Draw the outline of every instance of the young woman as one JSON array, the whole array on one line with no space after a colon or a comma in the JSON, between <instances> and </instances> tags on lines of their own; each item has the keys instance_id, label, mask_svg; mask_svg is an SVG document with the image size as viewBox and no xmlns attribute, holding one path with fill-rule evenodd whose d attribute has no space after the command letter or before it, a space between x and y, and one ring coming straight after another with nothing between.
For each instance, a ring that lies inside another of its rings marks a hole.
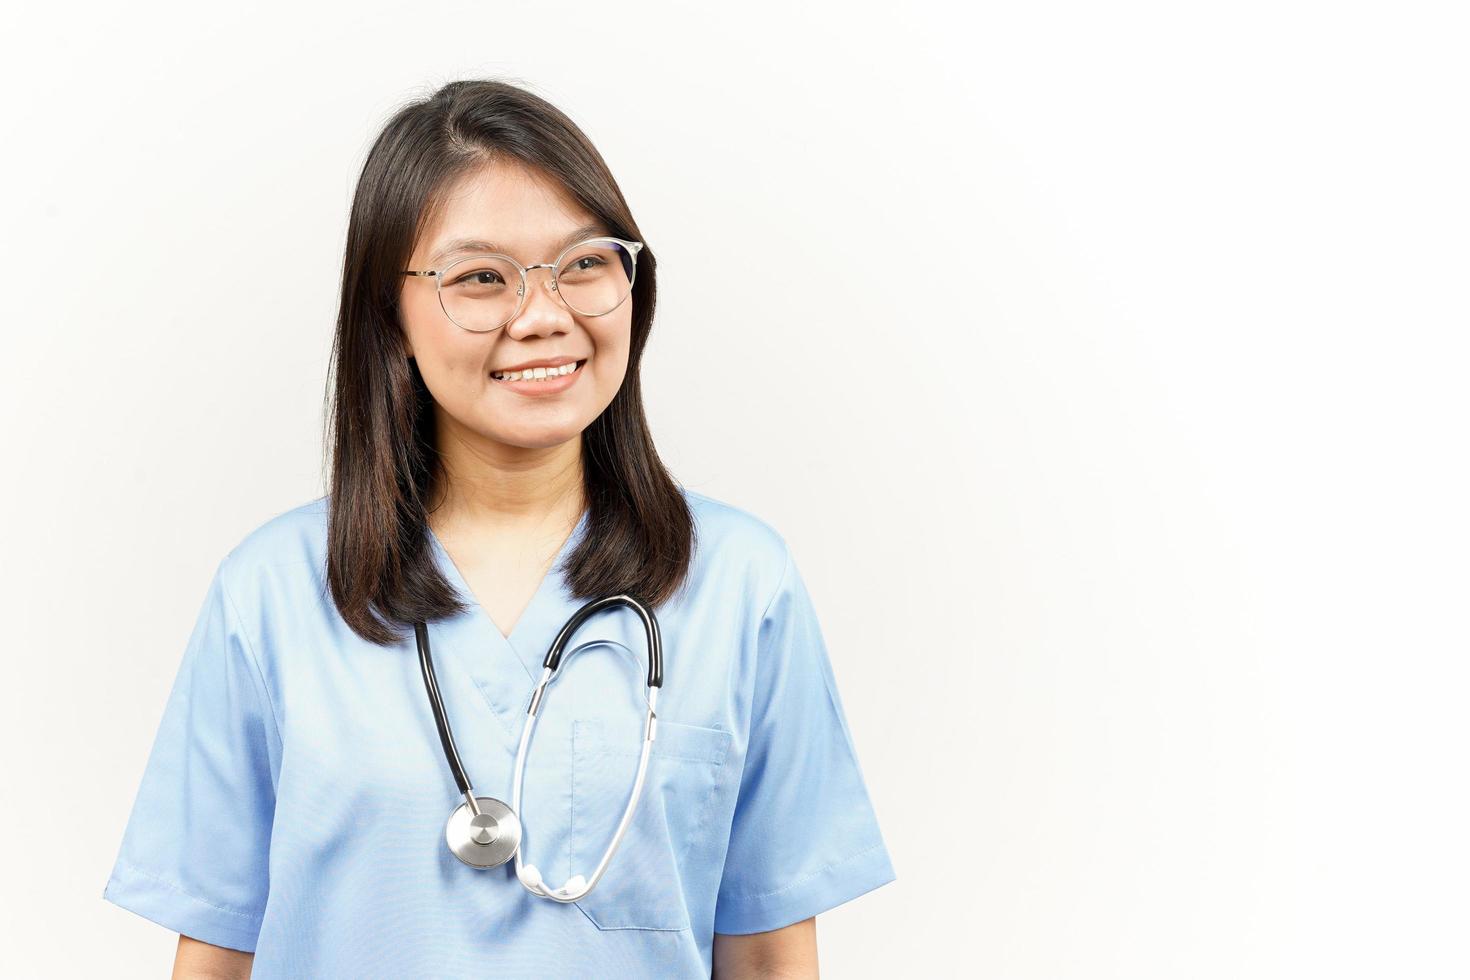
<instances>
[{"instance_id":1,"label":"young woman","mask_svg":"<svg viewBox=\"0 0 1470 980\"><path fill-rule=\"evenodd\" d=\"M373 145L357 186L349 227L335 348L330 492L254 529L219 563L175 681L104 897L180 933L176 975L295 977L624 976L817 976L814 916L895 878L856 758L811 600L782 535L751 514L676 484L655 453L641 401L640 364L653 321L657 263L599 152L563 113L528 91L496 81L459 81L397 112ZM634 599L595 609L568 637L548 689L543 661L579 608L609 595ZM661 650L660 686L652 686L650 638ZM642 790L606 862L636 784ZM533 739L523 740L531 702L538 702Z\"/></svg>"}]
</instances>

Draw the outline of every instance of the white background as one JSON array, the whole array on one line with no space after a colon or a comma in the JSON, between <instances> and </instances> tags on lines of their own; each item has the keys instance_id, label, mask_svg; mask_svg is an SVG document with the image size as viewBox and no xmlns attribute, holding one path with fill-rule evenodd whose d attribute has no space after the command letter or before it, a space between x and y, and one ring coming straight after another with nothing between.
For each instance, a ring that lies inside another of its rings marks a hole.
<instances>
[{"instance_id":1,"label":"white background","mask_svg":"<svg viewBox=\"0 0 1470 980\"><path fill-rule=\"evenodd\" d=\"M679 480L758 514L787 536L812 591L898 881L818 918L823 975L1041 978L1450 977L1470 974L1467 567L1467 30L1449 3L684 5L615 3L23 6L7 15L0 60L4 107L4 504L3 895L0 975L161 977L176 937L100 898L179 657L215 563L252 527L323 492L320 441L324 386L349 196L368 143L397 104L460 76L496 76L526 84L577 119L610 162L661 265L659 310L644 370L654 435ZM733 282L709 258L738 246L748 258Z\"/></svg>"}]
</instances>

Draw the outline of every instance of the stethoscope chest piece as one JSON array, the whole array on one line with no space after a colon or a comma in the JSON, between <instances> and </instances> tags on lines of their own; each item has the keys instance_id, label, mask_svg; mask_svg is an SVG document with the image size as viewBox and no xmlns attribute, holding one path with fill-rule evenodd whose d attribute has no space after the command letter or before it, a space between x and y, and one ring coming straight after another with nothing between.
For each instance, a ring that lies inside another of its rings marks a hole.
<instances>
[{"instance_id":1,"label":"stethoscope chest piece","mask_svg":"<svg viewBox=\"0 0 1470 980\"><path fill-rule=\"evenodd\" d=\"M476 796L480 813L474 814L468 802L460 804L447 820L445 835L449 848L459 860L472 867L483 869L495 868L506 863L515 855L521 841L521 824L511 808L501 801L490 797Z\"/></svg>"}]
</instances>

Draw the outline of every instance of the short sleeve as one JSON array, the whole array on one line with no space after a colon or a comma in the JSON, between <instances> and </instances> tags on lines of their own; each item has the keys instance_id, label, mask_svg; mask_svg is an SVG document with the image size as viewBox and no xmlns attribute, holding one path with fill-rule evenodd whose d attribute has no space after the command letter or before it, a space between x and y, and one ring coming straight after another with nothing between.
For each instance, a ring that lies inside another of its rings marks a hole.
<instances>
[{"instance_id":1,"label":"short sleeve","mask_svg":"<svg viewBox=\"0 0 1470 980\"><path fill-rule=\"evenodd\" d=\"M833 908L896 878L856 756L813 604L788 549L780 582L760 622L749 739L716 906L714 928L717 933L745 934L781 928Z\"/></svg>"},{"instance_id":2,"label":"short sleeve","mask_svg":"<svg viewBox=\"0 0 1470 980\"><path fill-rule=\"evenodd\" d=\"M268 891L268 856L275 798L270 757L279 750L279 735L258 665L224 581L228 558L217 568L182 657L135 799L113 870L103 892L103 898L177 932L205 942L242 951L254 951Z\"/></svg>"}]
</instances>

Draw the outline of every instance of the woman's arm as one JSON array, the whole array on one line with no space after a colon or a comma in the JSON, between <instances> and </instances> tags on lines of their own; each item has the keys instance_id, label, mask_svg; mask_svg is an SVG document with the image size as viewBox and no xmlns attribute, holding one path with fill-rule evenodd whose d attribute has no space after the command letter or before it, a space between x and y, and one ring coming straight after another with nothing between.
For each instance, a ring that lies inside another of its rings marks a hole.
<instances>
[{"instance_id":1,"label":"woman's arm","mask_svg":"<svg viewBox=\"0 0 1470 980\"><path fill-rule=\"evenodd\" d=\"M786 927L770 931L743 935L715 934L712 949L712 980L816 980L818 973L815 916Z\"/></svg>"},{"instance_id":2,"label":"woman's arm","mask_svg":"<svg viewBox=\"0 0 1470 980\"><path fill-rule=\"evenodd\" d=\"M217 946L180 934L172 980L248 980L252 972L253 954Z\"/></svg>"}]
</instances>

